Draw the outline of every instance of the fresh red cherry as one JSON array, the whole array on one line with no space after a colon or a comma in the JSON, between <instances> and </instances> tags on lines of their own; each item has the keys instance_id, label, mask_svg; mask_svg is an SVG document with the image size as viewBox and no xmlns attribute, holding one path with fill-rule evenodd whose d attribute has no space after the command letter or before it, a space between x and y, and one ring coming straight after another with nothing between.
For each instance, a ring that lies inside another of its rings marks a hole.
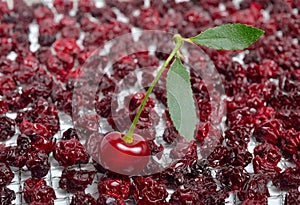
<instances>
[{"instance_id":1,"label":"fresh red cherry","mask_svg":"<svg viewBox=\"0 0 300 205\"><path fill-rule=\"evenodd\" d=\"M110 171L124 175L136 175L140 174L147 164L149 160L150 154L150 150L148 144L143 137L137 134L132 134L133 142L129 143L125 142L123 138L125 135L118 132L110 132L104 137L101 143L99 153L99 159L102 166Z\"/></svg>"}]
</instances>

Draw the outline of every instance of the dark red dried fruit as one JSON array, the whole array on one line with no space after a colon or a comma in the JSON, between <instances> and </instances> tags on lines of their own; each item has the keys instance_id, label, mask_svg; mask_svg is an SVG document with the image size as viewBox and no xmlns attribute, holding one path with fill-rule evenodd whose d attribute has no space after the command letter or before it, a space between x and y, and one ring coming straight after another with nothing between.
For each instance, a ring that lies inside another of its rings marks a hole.
<instances>
[{"instance_id":1,"label":"dark red dried fruit","mask_svg":"<svg viewBox=\"0 0 300 205\"><path fill-rule=\"evenodd\" d=\"M0 204L5 205L11 205L13 200L17 199L16 198L16 195L14 191L9 189L10 188L5 187L1 187L0 190Z\"/></svg>"},{"instance_id":2,"label":"dark red dried fruit","mask_svg":"<svg viewBox=\"0 0 300 205\"><path fill-rule=\"evenodd\" d=\"M246 172L243 167L239 166L240 167L227 166L229 167L222 167L217 173L217 179L223 184L225 189L232 190L239 190L244 187L245 182L248 181L248 180L250 177L249 173Z\"/></svg>"},{"instance_id":3,"label":"dark red dried fruit","mask_svg":"<svg viewBox=\"0 0 300 205\"><path fill-rule=\"evenodd\" d=\"M90 18L85 14L81 14L80 18L78 18L78 20L82 30L85 32L90 32L95 30L96 32L92 34L85 34L85 37L83 41L83 45L86 46L91 46L95 44L93 43L97 43L97 42L103 35L103 33L99 32L96 31L96 26L97 28L97 23L90 20ZM87 37L93 39L89 39L88 41Z\"/></svg>"},{"instance_id":4,"label":"dark red dried fruit","mask_svg":"<svg viewBox=\"0 0 300 205\"><path fill-rule=\"evenodd\" d=\"M45 6L40 6L34 10L34 15L38 23L40 23L44 20L48 18L52 19L54 18L54 14L51 10L51 9Z\"/></svg>"},{"instance_id":5,"label":"dark red dried fruit","mask_svg":"<svg viewBox=\"0 0 300 205\"><path fill-rule=\"evenodd\" d=\"M13 111L14 112L18 111L18 110L26 107L30 102L30 100L23 95L18 92L14 92L6 96L6 101L9 107L9 111Z\"/></svg>"},{"instance_id":6,"label":"dark red dried fruit","mask_svg":"<svg viewBox=\"0 0 300 205\"><path fill-rule=\"evenodd\" d=\"M144 108L140 116L139 120L137 124L137 128L140 129L146 129L155 127L158 123L159 123L160 119L158 114L154 109L146 107L147 108ZM129 115L131 121L133 121L136 114L138 110L137 108L134 112L130 112Z\"/></svg>"},{"instance_id":7,"label":"dark red dried fruit","mask_svg":"<svg viewBox=\"0 0 300 205\"><path fill-rule=\"evenodd\" d=\"M217 147L216 147L208 157L209 158L207 158L210 163L212 167L222 166L229 163L232 163L233 158L229 155L232 155L232 152L230 152L230 149L224 146L219 146Z\"/></svg>"},{"instance_id":8,"label":"dark red dried fruit","mask_svg":"<svg viewBox=\"0 0 300 205\"><path fill-rule=\"evenodd\" d=\"M211 20L209 16L199 8L200 9L193 7L184 14L184 18L188 23L192 23L193 24L197 27L205 26L209 24Z\"/></svg>"},{"instance_id":9,"label":"dark red dried fruit","mask_svg":"<svg viewBox=\"0 0 300 205\"><path fill-rule=\"evenodd\" d=\"M98 205L97 201L91 194L87 194L81 191L76 192L74 195L73 195L71 200L70 205Z\"/></svg>"},{"instance_id":10,"label":"dark red dried fruit","mask_svg":"<svg viewBox=\"0 0 300 205\"><path fill-rule=\"evenodd\" d=\"M17 82L23 83L27 83L31 80L35 73L39 68L40 64L38 60L30 53L28 53L22 58L20 64L20 68L16 73L15 78Z\"/></svg>"},{"instance_id":11,"label":"dark red dried fruit","mask_svg":"<svg viewBox=\"0 0 300 205\"><path fill-rule=\"evenodd\" d=\"M84 163L88 163L89 157L88 153L86 151L84 146L76 139L72 139L68 140L62 140L57 143L54 148L53 152L54 158L58 161L60 165L65 166L71 166L75 164L81 163L86 164Z\"/></svg>"},{"instance_id":12,"label":"dark red dried fruit","mask_svg":"<svg viewBox=\"0 0 300 205\"><path fill-rule=\"evenodd\" d=\"M45 69L39 68L36 72L34 76L31 78L27 80L29 80L28 84L24 85L22 89L22 94L26 97L32 100L37 99L40 97L42 97L46 98L51 94L53 82L52 76L48 75Z\"/></svg>"},{"instance_id":13,"label":"dark red dried fruit","mask_svg":"<svg viewBox=\"0 0 300 205\"><path fill-rule=\"evenodd\" d=\"M141 52L136 54L137 62L138 65L141 69L149 71L158 69L159 64L159 60L154 56L150 55L147 53Z\"/></svg>"},{"instance_id":14,"label":"dark red dried fruit","mask_svg":"<svg viewBox=\"0 0 300 205\"><path fill-rule=\"evenodd\" d=\"M283 204L288 205L295 205L300 203L300 194L299 190L295 189L291 189L291 191L290 189L286 195L285 199L285 203Z\"/></svg>"},{"instance_id":15,"label":"dark red dried fruit","mask_svg":"<svg viewBox=\"0 0 300 205\"><path fill-rule=\"evenodd\" d=\"M46 185L46 181L44 179L40 179L30 178L26 180L25 179L23 187L24 197L24 198L27 203L36 202L42 203L46 203L50 205L54 204L54 200L56 199L56 195L54 189L51 187Z\"/></svg>"},{"instance_id":16,"label":"dark red dried fruit","mask_svg":"<svg viewBox=\"0 0 300 205\"><path fill-rule=\"evenodd\" d=\"M83 50L78 53L77 56L78 62L82 65L86 62L87 58L88 60L96 50L96 48L91 48L89 49L87 48Z\"/></svg>"},{"instance_id":17,"label":"dark red dried fruit","mask_svg":"<svg viewBox=\"0 0 300 205\"><path fill-rule=\"evenodd\" d=\"M240 147L230 148L222 146L217 146L211 154L207 158L213 167L220 166L228 165L230 164L235 166L239 166L246 167L252 160L252 155L247 149L239 148Z\"/></svg>"},{"instance_id":18,"label":"dark red dried fruit","mask_svg":"<svg viewBox=\"0 0 300 205\"><path fill-rule=\"evenodd\" d=\"M281 173L273 179L273 184L277 187L281 189L287 189L285 190L292 189L297 189L300 183L300 171L298 168L294 168L288 167Z\"/></svg>"},{"instance_id":19,"label":"dark red dried fruit","mask_svg":"<svg viewBox=\"0 0 300 205\"><path fill-rule=\"evenodd\" d=\"M44 136L34 136L31 141L30 146L34 149L38 151L40 151L44 152L49 155L53 150L56 142L56 138L51 138L53 137L48 138Z\"/></svg>"},{"instance_id":20,"label":"dark red dried fruit","mask_svg":"<svg viewBox=\"0 0 300 205\"><path fill-rule=\"evenodd\" d=\"M53 5L58 13L60 13L67 14L71 9L72 11L73 6L73 2L72 1L58 0L54 0Z\"/></svg>"},{"instance_id":21,"label":"dark red dried fruit","mask_svg":"<svg viewBox=\"0 0 300 205\"><path fill-rule=\"evenodd\" d=\"M151 139L154 137L152 136L156 130L152 130L159 122L160 119L158 114L154 109L150 108L144 108L142 112L138 122L137 125L137 129L138 129L137 133L147 133L148 131L148 134L142 137L149 139ZM137 109L133 112L131 112L124 108L121 109L115 112L113 112L108 116L107 120L108 122L112 127L114 129L122 132L129 128L129 127L135 116L138 109Z\"/></svg>"},{"instance_id":22,"label":"dark red dried fruit","mask_svg":"<svg viewBox=\"0 0 300 205\"><path fill-rule=\"evenodd\" d=\"M54 102L57 107L58 110L62 111L71 116L72 116L72 95L73 95L71 91L65 89L58 85L55 85L52 91L51 97L53 102Z\"/></svg>"},{"instance_id":23,"label":"dark red dried fruit","mask_svg":"<svg viewBox=\"0 0 300 205\"><path fill-rule=\"evenodd\" d=\"M171 196L170 203L176 205L182 205L195 204L204 205L204 203L200 201L198 193L195 190L188 188L184 189L177 189Z\"/></svg>"},{"instance_id":24,"label":"dark red dried fruit","mask_svg":"<svg viewBox=\"0 0 300 205\"><path fill-rule=\"evenodd\" d=\"M17 147L21 150L25 150L23 151L27 150L26 151L31 149L31 143L30 145L31 141L30 138L28 136L20 134L19 136L18 134L17 141Z\"/></svg>"},{"instance_id":25,"label":"dark red dried fruit","mask_svg":"<svg viewBox=\"0 0 300 205\"><path fill-rule=\"evenodd\" d=\"M42 136L47 137L47 138L51 136L51 134L45 126L39 123L35 123L29 122L26 120L24 118L20 125L20 132L28 136Z\"/></svg>"},{"instance_id":26,"label":"dark red dried fruit","mask_svg":"<svg viewBox=\"0 0 300 205\"><path fill-rule=\"evenodd\" d=\"M74 26L65 26L67 27L63 27L61 33L61 34L63 38L67 38L78 39L80 36L80 29L78 27Z\"/></svg>"},{"instance_id":27,"label":"dark red dried fruit","mask_svg":"<svg viewBox=\"0 0 300 205\"><path fill-rule=\"evenodd\" d=\"M121 199L123 198L118 198L112 197L108 195L102 194L100 194L98 200L97 199L98 204L105 205L103 204L108 205L124 205L126 204L125 200Z\"/></svg>"},{"instance_id":28,"label":"dark red dried fruit","mask_svg":"<svg viewBox=\"0 0 300 205\"><path fill-rule=\"evenodd\" d=\"M270 177L273 178L279 174L281 170L280 168L273 164L268 162L267 159L268 158L262 158L259 156L255 156L252 162L253 164L254 172L255 174L259 174L260 173Z\"/></svg>"},{"instance_id":29,"label":"dark red dried fruit","mask_svg":"<svg viewBox=\"0 0 300 205\"><path fill-rule=\"evenodd\" d=\"M178 139L179 137L180 139L180 136L178 132L174 126L169 127L165 128L163 135L163 139L166 143L170 144L174 142L174 140Z\"/></svg>"},{"instance_id":30,"label":"dark red dried fruit","mask_svg":"<svg viewBox=\"0 0 300 205\"><path fill-rule=\"evenodd\" d=\"M15 124L16 124L14 120L10 118L3 116L5 117L0 117L0 140L3 141L9 139L14 136L15 132Z\"/></svg>"},{"instance_id":31,"label":"dark red dried fruit","mask_svg":"<svg viewBox=\"0 0 300 205\"><path fill-rule=\"evenodd\" d=\"M14 11L18 14L17 16L19 21L23 21L26 24L30 23L32 21L34 17L32 8L26 4L23 0L14 0L13 3L13 11Z\"/></svg>"},{"instance_id":32,"label":"dark red dried fruit","mask_svg":"<svg viewBox=\"0 0 300 205\"><path fill-rule=\"evenodd\" d=\"M166 199L168 195L165 184L162 181L156 180L150 177L138 177L134 179L132 186L134 199L137 204L150 204L148 205L157 204L167 204Z\"/></svg>"},{"instance_id":33,"label":"dark red dried fruit","mask_svg":"<svg viewBox=\"0 0 300 205\"><path fill-rule=\"evenodd\" d=\"M243 201L247 199L258 200L262 200L270 196L267 185L268 180L267 180L266 176L259 174L258 175L254 175L248 180L243 188L238 194L239 199Z\"/></svg>"},{"instance_id":34,"label":"dark red dried fruit","mask_svg":"<svg viewBox=\"0 0 300 205\"><path fill-rule=\"evenodd\" d=\"M73 128L69 128L69 129L63 132L62 139L64 140L75 139L79 140L79 137L76 130Z\"/></svg>"},{"instance_id":35,"label":"dark red dried fruit","mask_svg":"<svg viewBox=\"0 0 300 205\"><path fill-rule=\"evenodd\" d=\"M257 155L261 157L261 158L265 158L269 163L276 165L278 164L281 158L281 153L278 147L275 146L271 144L267 143L263 143L255 147L254 151L254 155Z\"/></svg>"},{"instance_id":36,"label":"dark red dried fruit","mask_svg":"<svg viewBox=\"0 0 300 205\"><path fill-rule=\"evenodd\" d=\"M209 174L205 175L201 174L197 174L197 175L190 177L188 179L184 185L185 188L190 188L196 191L197 191L198 194L203 196L207 194L211 194L217 191L217 186L216 182L213 177Z\"/></svg>"},{"instance_id":37,"label":"dark red dried fruit","mask_svg":"<svg viewBox=\"0 0 300 205\"><path fill-rule=\"evenodd\" d=\"M51 34L45 33L43 33L39 35L38 40L38 41L41 46L47 46L49 47L55 42L56 38L56 37ZM52 31L48 31L46 32L50 32ZM45 32L47 31L42 31Z\"/></svg>"},{"instance_id":38,"label":"dark red dried fruit","mask_svg":"<svg viewBox=\"0 0 300 205\"><path fill-rule=\"evenodd\" d=\"M14 174L13 173L9 167L6 163L0 162L0 175L1 173L0 182L0 187L2 187L6 186L11 183L13 178L14 178Z\"/></svg>"},{"instance_id":39,"label":"dark red dried fruit","mask_svg":"<svg viewBox=\"0 0 300 205\"><path fill-rule=\"evenodd\" d=\"M95 171L83 170L71 169L65 168L63 171L59 181L59 187L67 191L71 192L80 191L84 191L87 187L89 185L92 183L95 175Z\"/></svg>"},{"instance_id":40,"label":"dark red dried fruit","mask_svg":"<svg viewBox=\"0 0 300 205\"><path fill-rule=\"evenodd\" d=\"M116 176L114 177L102 177L99 182L98 185L98 190L100 195L106 195L113 198L127 200L130 194L130 178L126 177L127 176L121 177Z\"/></svg>"},{"instance_id":41,"label":"dark red dried fruit","mask_svg":"<svg viewBox=\"0 0 300 205\"><path fill-rule=\"evenodd\" d=\"M40 47L35 53L35 57L38 59L41 64L46 64L48 57L51 56L52 53L49 47Z\"/></svg>"},{"instance_id":42,"label":"dark red dried fruit","mask_svg":"<svg viewBox=\"0 0 300 205\"><path fill-rule=\"evenodd\" d=\"M56 52L60 52L65 53L70 55L74 55L80 52L80 48L77 44L75 39L71 38L60 38L55 41L53 48L54 48Z\"/></svg>"},{"instance_id":43,"label":"dark red dried fruit","mask_svg":"<svg viewBox=\"0 0 300 205\"><path fill-rule=\"evenodd\" d=\"M14 80L10 77L4 76L0 76L0 95L6 95L13 92L16 88L16 84Z\"/></svg>"},{"instance_id":44,"label":"dark red dried fruit","mask_svg":"<svg viewBox=\"0 0 300 205\"><path fill-rule=\"evenodd\" d=\"M31 176L35 178L41 178L47 175L49 170L50 170L50 164L48 159L49 157L45 152L41 151L31 151L26 162L27 169L28 168L31 172Z\"/></svg>"},{"instance_id":45,"label":"dark red dried fruit","mask_svg":"<svg viewBox=\"0 0 300 205\"><path fill-rule=\"evenodd\" d=\"M176 189L178 186L185 184L187 177L190 172L190 168L194 162L189 160L185 160L181 159L174 162L163 172L165 182L168 187Z\"/></svg>"},{"instance_id":46,"label":"dark red dried fruit","mask_svg":"<svg viewBox=\"0 0 300 205\"><path fill-rule=\"evenodd\" d=\"M161 159L164 149L164 146L161 144L157 145L154 140L150 140L146 141L148 142L148 147L149 145L150 152L152 156L155 156L159 159Z\"/></svg>"},{"instance_id":47,"label":"dark red dried fruit","mask_svg":"<svg viewBox=\"0 0 300 205\"><path fill-rule=\"evenodd\" d=\"M28 156L27 155L27 150L22 150L22 148L17 146L10 146L6 147L4 146L0 146L0 161L3 162L7 163L10 166L22 168L25 164Z\"/></svg>"},{"instance_id":48,"label":"dark red dried fruit","mask_svg":"<svg viewBox=\"0 0 300 205\"><path fill-rule=\"evenodd\" d=\"M182 142L178 142L178 143L170 152L170 157L174 159L181 159L186 162L184 163L188 166L191 166L194 162L198 160L197 149L197 145L195 141L192 141L188 143L185 141L180 141ZM175 168L176 170L176 166L177 162L175 162L173 167L171 164L170 168Z\"/></svg>"},{"instance_id":49,"label":"dark red dried fruit","mask_svg":"<svg viewBox=\"0 0 300 205\"><path fill-rule=\"evenodd\" d=\"M96 101L95 105L95 109L98 115L100 115L102 117L108 117L109 114L110 116L112 109L111 111L112 107L112 97L108 96L106 97L99 99L101 100Z\"/></svg>"},{"instance_id":50,"label":"dark red dried fruit","mask_svg":"<svg viewBox=\"0 0 300 205\"><path fill-rule=\"evenodd\" d=\"M95 2L92 0L80 0L78 3L78 7L79 11L84 12L91 12L92 8L93 10L95 6Z\"/></svg>"},{"instance_id":51,"label":"dark red dried fruit","mask_svg":"<svg viewBox=\"0 0 300 205\"><path fill-rule=\"evenodd\" d=\"M139 21L137 21L138 26L144 29L159 29L160 23L161 19L160 21L159 13L155 8L151 7L147 8L142 8L139 17L138 16Z\"/></svg>"},{"instance_id":52,"label":"dark red dried fruit","mask_svg":"<svg viewBox=\"0 0 300 205\"><path fill-rule=\"evenodd\" d=\"M191 171L192 175L198 175L211 176L211 172L210 167L208 161L203 159L200 159L196 161L191 167Z\"/></svg>"},{"instance_id":53,"label":"dark red dried fruit","mask_svg":"<svg viewBox=\"0 0 300 205\"><path fill-rule=\"evenodd\" d=\"M278 139L282 137L283 133L283 122L280 120L276 119L272 119L272 120L267 121L258 125L253 134L259 142L260 141L265 141L273 144L277 144L278 143Z\"/></svg>"},{"instance_id":54,"label":"dark red dried fruit","mask_svg":"<svg viewBox=\"0 0 300 205\"><path fill-rule=\"evenodd\" d=\"M111 78L106 74L104 74L99 84L100 89L101 87L101 92L106 96L110 95L110 94L115 92L117 82L115 82L115 80Z\"/></svg>"},{"instance_id":55,"label":"dark red dried fruit","mask_svg":"<svg viewBox=\"0 0 300 205\"><path fill-rule=\"evenodd\" d=\"M5 17L4 16L5 14L9 14L10 12L10 10L8 6L7 2L0 2L0 16L1 16L0 20L3 20L1 19Z\"/></svg>"},{"instance_id":56,"label":"dark red dried fruit","mask_svg":"<svg viewBox=\"0 0 300 205\"><path fill-rule=\"evenodd\" d=\"M300 131L296 132L293 128L285 131L283 136L280 141L281 146L284 151L285 154L290 155L297 154L298 150L299 152L300 138Z\"/></svg>"},{"instance_id":57,"label":"dark red dried fruit","mask_svg":"<svg viewBox=\"0 0 300 205\"><path fill-rule=\"evenodd\" d=\"M247 150L243 149L235 148L231 151L233 151L235 156L234 158L234 162L233 165L236 166L241 166L245 167L249 164L251 163L252 158L253 158L251 153Z\"/></svg>"},{"instance_id":58,"label":"dark red dried fruit","mask_svg":"<svg viewBox=\"0 0 300 205\"><path fill-rule=\"evenodd\" d=\"M114 63L113 68L114 71L117 76L121 79L122 79L126 76L131 72L135 70L136 69L136 65L135 61L133 57L128 55L129 56L125 56L118 60L118 62Z\"/></svg>"},{"instance_id":59,"label":"dark red dried fruit","mask_svg":"<svg viewBox=\"0 0 300 205\"><path fill-rule=\"evenodd\" d=\"M72 26L76 25L77 21L75 17L70 16L66 15L64 15L60 21L60 27L71 26ZM62 1L60 0L59 0L57 1Z\"/></svg>"},{"instance_id":60,"label":"dark red dried fruit","mask_svg":"<svg viewBox=\"0 0 300 205\"><path fill-rule=\"evenodd\" d=\"M198 123L196 129L195 134L196 132L195 137L195 139L203 145L203 144L205 140L205 138L207 138L211 129L213 129L213 127L209 125L211 124L207 122L205 123Z\"/></svg>"},{"instance_id":61,"label":"dark red dried fruit","mask_svg":"<svg viewBox=\"0 0 300 205\"><path fill-rule=\"evenodd\" d=\"M38 123L45 127L51 135L52 136L59 131L59 122L58 111L57 111L55 106L51 103L42 98L38 98L40 99L36 100L32 108L32 110L26 112L23 119L33 123Z\"/></svg>"},{"instance_id":62,"label":"dark red dried fruit","mask_svg":"<svg viewBox=\"0 0 300 205\"><path fill-rule=\"evenodd\" d=\"M13 74L15 71L16 73L19 68L19 63L18 63L14 61L9 60L7 57L0 57L0 72L2 72L4 74Z\"/></svg>"},{"instance_id":63,"label":"dark red dried fruit","mask_svg":"<svg viewBox=\"0 0 300 205\"><path fill-rule=\"evenodd\" d=\"M230 128L228 128L225 132L225 140L227 145L231 147L240 147L245 148L247 147L249 142L250 142L251 130L250 128L243 126L234 126Z\"/></svg>"},{"instance_id":64,"label":"dark red dried fruit","mask_svg":"<svg viewBox=\"0 0 300 205\"><path fill-rule=\"evenodd\" d=\"M1 55L5 56L11 52L13 46L11 42L6 38L0 38L0 51Z\"/></svg>"},{"instance_id":65,"label":"dark red dried fruit","mask_svg":"<svg viewBox=\"0 0 300 205\"><path fill-rule=\"evenodd\" d=\"M126 107L128 106L129 111L135 111L141 105L142 101L143 100L145 96L145 92L138 92L134 94L126 97L125 96L124 105ZM155 100L153 98L149 97L145 105L144 109L147 108L154 108L155 104Z\"/></svg>"},{"instance_id":66,"label":"dark red dried fruit","mask_svg":"<svg viewBox=\"0 0 300 205\"><path fill-rule=\"evenodd\" d=\"M101 22L109 21L113 19L117 19L117 16L113 10L113 9L107 6L102 6L104 7L93 7L91 11L92 16L96 17Z\"/></svg>"}]
</instances>

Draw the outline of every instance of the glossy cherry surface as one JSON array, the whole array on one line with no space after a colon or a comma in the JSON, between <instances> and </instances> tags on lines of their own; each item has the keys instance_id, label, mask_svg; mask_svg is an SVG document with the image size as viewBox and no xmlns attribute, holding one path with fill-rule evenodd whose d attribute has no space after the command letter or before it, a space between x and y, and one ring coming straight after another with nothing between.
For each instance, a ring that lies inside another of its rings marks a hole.
<instances>
[{"instance_id":1,"label":"glossy cherry surface","mask_svg":"<svg viewBox=\"0 0 300 205\"><path fill-rule=\"evenodd\" d=\"M150 154L150 150L147 142L142 136L135 134L133 136L133 143L128 143L124 142L123 138L125 135L119 132L110 132L104 137L101 143L99 151L99 160L102 166L111 171L114 172L125 175L136 175L140 174L147 164L149 160Z\"/></svg>"}]
</instances>

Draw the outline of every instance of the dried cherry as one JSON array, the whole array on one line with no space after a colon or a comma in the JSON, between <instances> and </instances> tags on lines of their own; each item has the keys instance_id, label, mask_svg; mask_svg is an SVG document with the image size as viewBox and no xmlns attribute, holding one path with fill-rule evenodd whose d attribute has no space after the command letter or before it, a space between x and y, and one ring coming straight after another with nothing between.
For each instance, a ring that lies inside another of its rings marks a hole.
<instances>
[{"instance_id":1,"label":"dried cherry","mask_svg":"<svg viewBox=\"0 0 300 205\"><path fill-rule=\"evenodd\" d=\"M1 174L0 181L0 187L2 187L6 186L11 183L13 178L14 178L14 174L13 173L9 167L6 163L1 162L0 165L0 170Z\"/></svg>"},{"instance_id":2,"label":"dried cherry","mask_svg":"<svg viewBox=\"0 0 300 205\"><path fill-rule=\"evenodd\" d=\"M63 171L59 181L59 187L65 190L70 192L83 191L87 188L87 186L91 184L93 181L95 175L95 171L84 170L80 170L74 169L65 168Z\"/></svg>"},{"instance_id":3,"label":"dried cherry","mask_svg":"<svg viewBox=\"0 0 300 205\"><path fill-rule=\"evenodd\" d=\"M9 139L13 137L15 133L15 124L16 124L14 120L10 118L3 116L4 117L0 117L0 140L3 141Z\"/></svg>"},{"instance_id":4,"label":"dried cherry","mask_svg":"<svg viewBox=\"0 0 300 205\"><path fill-rule=\"evenodd\" d=\"M26 163L27 168L31 171L31 176L35 178L41 178L47 175L50 168L49 156L43 151L32 151L30 152L27 160Z\"/></svg>"},{"instance_id":5,"label":"dried cherry","mask_svg":"<svg viewBox=\"0 0 300 205\"><path fill-rule=\"evenodd\" d=\"M98 184L98 190L100 195L104 195L118 199L122 199L125 200L129 198L130 194L130 185L131 185L129 177L123 176L117 177L119 176L111 177L105 177L105 176L101 178Z\"/></svg>"},{"instance_id":6,"label":"dried cherry","mask_svg":"<svg viewBox=\"0 0 300 205\"><path fill-rule=\"evenodd\" d=\"M89 156L84 146L76 139L71 139L67 140L62 140L57 143L54 148L53 153L54 158L59 162L59 164L65 167L75 165L73 164L84 163L82 164L88 163L89 159Z\"/></svg>"},{"instance_id":7,"label":"dried cherry","mask_svg":"<svg viewBox=\"0 0 300 205\"><path fill-rule=\"evenodd\" d=\"M97 201L91 194L87 194L81 191L79 191L77 192L73 195L71 200L70 205L79 205L77 204L84 205L98 205Z\"/></svg>"},{"instance_id":8,"label":"dried cherry","mask_svg":"<svg viewBox=\"0 0 300 205\"><path fill-rule=\"evenodd\" d=\"M156 180L150 177L138 177L134 179L132 186L133 191L132 189L134 199L137 204L167 204L166 199L168 195L168 193L166 189L166 185L161 181L160 180Z\"/></svg>"},{"instance_id":9,"label":"dried cherry","mask_svg":"<svg viewBox=\"0 0 300 205\"><path fill-rule=\"evenodd\" d=\"M26 180L25 179L23 187L24 197L24 198L27 203L35 202L51 204L54 204L54 200L56 199L56 195L54 189L46 184L46 181L43 179L30 178Z\"/></svg>"},{"instance_id":10,"label":"dried cherry","mask_svg":"<svg viewBox=\"0 0 300 205\"><path fill-rule=\"evenodd\" d=\"M14 200L16 199L16 195L14 191L6 187L1 187L0 190L0 203L3 205L11 205Z\"/></svg>"},{"instance_id":11,"label":"dried cherry","mask_svg":"<svg viewBox=\"0 0 300 205\"><path fill-rule=\"evenodd\" d=\"M300 192L296 189L290 189L286 195L284 204L287 205L292 205L296 204L295 205L300 203Z\"/></svg>"}]
</instances>

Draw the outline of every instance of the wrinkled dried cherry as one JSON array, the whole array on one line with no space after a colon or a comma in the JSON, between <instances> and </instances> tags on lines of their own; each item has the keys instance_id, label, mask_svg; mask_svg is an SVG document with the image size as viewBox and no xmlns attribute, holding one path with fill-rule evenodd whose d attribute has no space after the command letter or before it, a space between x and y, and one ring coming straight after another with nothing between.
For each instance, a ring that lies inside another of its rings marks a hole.
<instances>
[{"instance_id":1,"label":"wrinkled dried cherry","mask_svg":"<svg viewBox=\"0 0 300 205\"><path fill-rule=\"evenodd\" d=\"M71 200L70 205L96 205L98 204L97 201L91 194L87 194L81 191L79 191L77 192L73 195Z\"/></svg>"},{"instance_id":2,"label":"wrinkled dried cherry","mask_svg":"<svg viewBox=\"0 0 300 205\"><path fill-rule=\"evenodd\" d=\"M49 170L50 170L49 156L44 152L42 151L31 151L29 154L26 164L27 168L31 171L31 176L35 178L41 178L47 175Z\"/></svg>"},{"instance_id":3,"label":"wrinkled dried cherry","mask_svg":"<svg viewBox=\"0 0 300 205\"><path fill-rule=\"evenodd\" d=\"M51 204L54 204L54 200L56 199L56 195L54 189L46 184L46 181L43 179L30 178L26 180L25 179L23 187L24 197L24 198L27 203L35 202Z\"/></svg>"},{"instance_id":4,"label":"wrinkled dried cherry","mask_svg":"<svg viewBox=\"0 0 300 205\"><path fill-rule=\"evenodd\" d=\"M10 118L3 116L5 117L0 117L0 140L3 141L9 139L14 136L15 132L15 124L16 124L14 120Z\"/></svg>"},{"instance_id":5,"label":"wrinkled dried cherry","mask_svg":"<svg viewBox=\"0 0 300 205\"><path fill-rule=\"evenodd\" d=\"M7 164L2 162L0 164L0 170L1 174L0 181L0 187L2 187L6 186L11 183L14 176L13 172L11 170Z\"/></svg>"},{"instance_id":6,"label":"wrinkled dried cherry","mask_svg":"<svg viewBox=\"0 0 300 205\"><path fill-rule=\"evenodd\" d=\"M58 161L60 165L65 166L71 166L75 164L81 163L86 164L84 163L88 163L89 157L89 156L84 146L76 139L70 139L68 140L62 140L57 143L54 148L53 152L54 158Z\"/></svg>"},{"instance_id":7,"label":"wrinkled dried cherry","mask_svg":"<svg viewBox=\"0 0 300 205\"><path fill-rule=\"evenodd\" d=\"M59 187L67 191L71 192L80 191L84 191L87 187L87 186L91 184L93 180L95 175L95 171L84 170L80 170L65 168L63 171L59 181Z\"/></svg>"}]
</instances>

